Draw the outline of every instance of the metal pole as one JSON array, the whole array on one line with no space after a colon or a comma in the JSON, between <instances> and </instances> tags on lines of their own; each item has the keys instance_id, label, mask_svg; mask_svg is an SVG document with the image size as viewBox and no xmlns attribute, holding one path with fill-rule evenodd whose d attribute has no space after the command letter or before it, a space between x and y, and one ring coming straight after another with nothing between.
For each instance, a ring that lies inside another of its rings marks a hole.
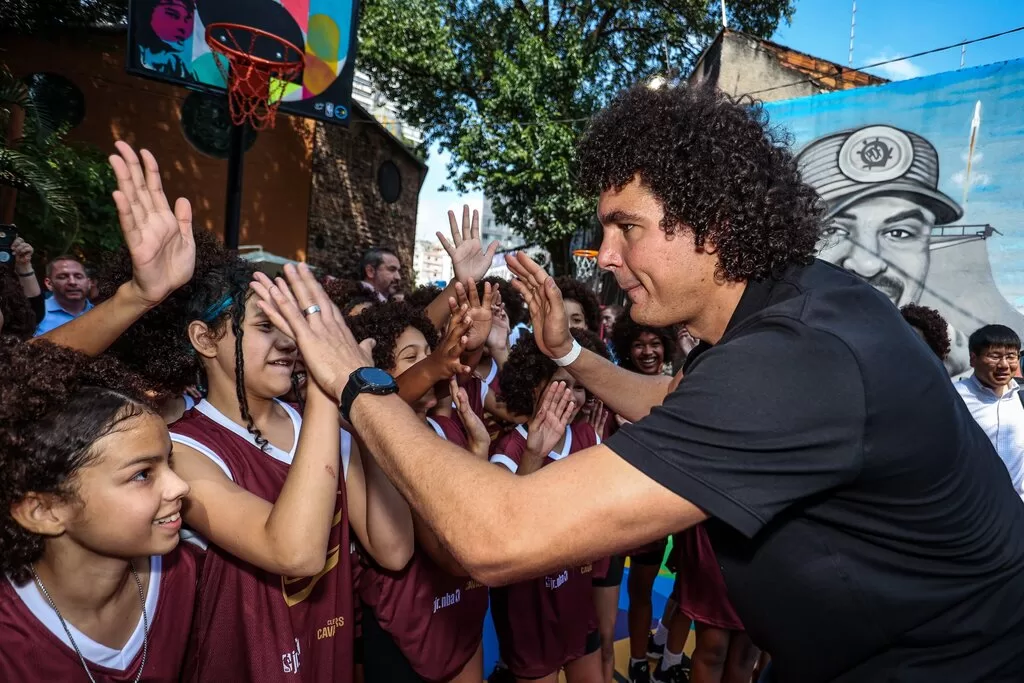
<instances>
[{"instance_id":1,"label":"metal pole","mask_svg":"<svg viewBox=\"0 0 1024 683\"><path fill-rule=\"evenodd\" d=\"M856 0L853 0L851 19L851 25L849 49L848 66L853 67L854 44L855 34L856 6Z\"/></svg>"},{"instance_id":2,"label":"metal pole","mask_svg":"<svg viewBox=\"0 0 1024 683\"><path fill-rule=\"evenodd\" d=\"M246 124L238 125L232 123L229 149L227 189L225 208L225 246L229 249L237 249L239 242L243 171L244 153L244 141Z\"/></svg>"},{"instance_id":3,"label":"metal pole","mask_svg":"<svg viewBox=\"0 0 1024 683\"><path fill-rule=\"evenodd\" d=\"M728 29L728 23L726 11L726 0L721 0L721 5L722 23L723 29Z\"/></svg>"}]
</instances>

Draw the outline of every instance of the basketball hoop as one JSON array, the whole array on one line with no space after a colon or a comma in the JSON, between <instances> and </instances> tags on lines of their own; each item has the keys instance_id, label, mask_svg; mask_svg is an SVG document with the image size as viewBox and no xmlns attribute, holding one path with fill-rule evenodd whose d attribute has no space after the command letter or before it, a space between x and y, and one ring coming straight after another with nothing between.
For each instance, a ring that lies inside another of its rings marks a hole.
<instances>
[{"instance_id":1,"label":"basketball hoop","mask_svg":"<svg viewBox=\"0 0 1024 683\"><path fill-rule=\"evenodd\" d=\"M587 249L577 249L572 252L572 256L576 279L584 282L592 286L598 272L598 266L597 261L598 251Z\"/></svg>"},{"instance_id":2,"label":"basketball hoop","mask_svg":"<svg viewBox=\"0 0 1024 683\"><path fill-rule=\"evenodd\" d=\"M247 123L255 130L264 130L274 125L277 110L288 84L303 71L304 59L302 50L283 38L262 30L238 24L223 22L206 25L206 41L212 51L224 56L214 60L227 84L230 115L235 126ZM259 54L271 54L273 57L264 57Z\"/></svg>"}]
</instances>

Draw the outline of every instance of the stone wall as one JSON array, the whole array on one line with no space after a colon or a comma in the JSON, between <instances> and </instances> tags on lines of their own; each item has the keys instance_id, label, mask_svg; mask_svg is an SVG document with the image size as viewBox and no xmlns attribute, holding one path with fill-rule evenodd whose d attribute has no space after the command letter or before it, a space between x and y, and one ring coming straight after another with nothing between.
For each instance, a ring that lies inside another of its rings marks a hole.
<instances>
[{"instance_id":1,"label":"stone wall","mask_svg":"<svg viewBox=\"0 0 1024 683\"><path fill-rule=\"evenodd\" d=\"M308 259L311 264L339 277L356 277L360 258L366 249L376 246L389 247L397 252L402 263L404 283L411 283L418 196L427 168L399 142L357 106L353 106L353 113L349 128L318 124L315 132L308 228ZM402 186L395 201L388 203L382 194L380 179L382 166L389 162L396 166Z\"/></svg>"}]
</instances>

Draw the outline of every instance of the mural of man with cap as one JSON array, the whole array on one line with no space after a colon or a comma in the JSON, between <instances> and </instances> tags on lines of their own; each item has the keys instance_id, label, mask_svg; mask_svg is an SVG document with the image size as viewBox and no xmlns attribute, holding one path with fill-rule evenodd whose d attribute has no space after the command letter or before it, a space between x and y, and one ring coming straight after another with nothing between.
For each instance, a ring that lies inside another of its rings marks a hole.
<instances>
[{"instance_id":1,"label":"mural of man with cap","mask_svg":"<svg viewBox=\"0 0 1024 683\"><path fill-rule=\"evenodd\" d=\"M930 264L930 237L934 227L952 223L963 217L963 210L957 202L938 190L939 160L935 147L922 136L887 125L873 125L835 133L810 142L798 155L797 160L803 180L814 187L827 205L826 225L818 256L858 275L886 294L898 307L917 302L923 291ZM946 366L953 375L968 369L966 346L955 343ZM951 330L951 339L967 338L961 333ZM963 346L964 353L957 353L959 346Z\"/></svg>"}]
</instances>

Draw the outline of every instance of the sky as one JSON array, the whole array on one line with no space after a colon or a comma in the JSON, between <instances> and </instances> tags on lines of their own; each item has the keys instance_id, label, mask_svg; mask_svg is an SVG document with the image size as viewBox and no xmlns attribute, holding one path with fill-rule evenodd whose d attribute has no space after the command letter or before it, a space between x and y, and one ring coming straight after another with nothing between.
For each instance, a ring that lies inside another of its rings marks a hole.
<instances>
[{"instance_id":1,"label":"sky","mask_svg":"<svg viewBox=\"0 0 1024 683\"><path fill-rule=\"evenodd\" d=\"M853 65L857 67L908 55L1024 26L1024 2L1016 0L858 0ZM798 0L791 25L782 24L772 37L773 41L812 55L842 64L848 64L852 0ZM438 188L446 182L448 155L434 146L429 152L429 170L420 194L417 224L417 238L433 240L435 231L447 229L446 210L460 208L465 203L478 210L482 205L482 196L479 192L463 196L453 192L440 192ZM899 61L873 70L877 75L894 80L903 80L960 68L961 51L956 48L941 53ZM1024 57L1024 31L968 46L965 55L965 66L974 66Z\"/></svg>"}]
</instances>

